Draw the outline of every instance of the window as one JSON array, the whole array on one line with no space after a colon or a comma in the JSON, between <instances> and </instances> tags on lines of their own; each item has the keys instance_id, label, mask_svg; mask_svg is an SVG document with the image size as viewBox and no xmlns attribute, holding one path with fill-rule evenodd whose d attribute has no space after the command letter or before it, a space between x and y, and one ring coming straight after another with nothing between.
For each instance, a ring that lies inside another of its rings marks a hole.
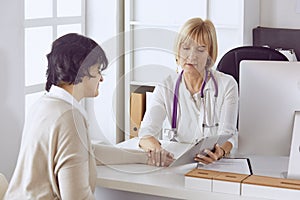
<instances>
[{"instance_id":1,"label":"window","mask_svg":"<svg viewBox=\"0 0 300 200\"><path fill-rule=\"evenodd\" d=\"M44 87L46 82L46 78L47 60L46 55L50 52L52 41L61 36L67 33L73 32L74 33L85 34L85 0L24 0L24 10L25 16L24 22L25 44L25 113L27 113L28 109L45 91Z\"/></svg>"}]
</instances>

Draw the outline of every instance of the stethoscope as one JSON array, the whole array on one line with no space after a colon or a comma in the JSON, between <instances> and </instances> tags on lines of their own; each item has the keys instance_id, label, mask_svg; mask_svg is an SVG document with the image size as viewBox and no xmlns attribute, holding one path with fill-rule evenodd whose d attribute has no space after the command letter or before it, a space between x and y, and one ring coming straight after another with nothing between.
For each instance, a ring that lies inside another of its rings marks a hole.
<instances>
[{"instance_id":1,"label":"stethoscope","mask_svg":"<svg viewBox=\"0 0 300 200\"><path fill-rule=\"evenodd\" d=\"M204 113L202 125L203 132L204 132L204 128L208 128L217 127L218 125L219 124L215 122L215 118L216 114L215 111L216 103L216 99L218 96L218 87L217 82L212 72L211 71L206 69L205 72L205 77L202 85L200 91L200 96L203 102ZM213 111L213 123L209 125L206 121L206 111L204 99L204 90L207 83L209 77L211 77L214 84L215 90L214 96ZM172 127L169 131L168 136L171 142L172 141L177 142L177 116L178 102L179 86L182 79L182 76L184 71L182 70L176 82L174 94L173 103L172 123Z\"/></svg>"}]
</instances>

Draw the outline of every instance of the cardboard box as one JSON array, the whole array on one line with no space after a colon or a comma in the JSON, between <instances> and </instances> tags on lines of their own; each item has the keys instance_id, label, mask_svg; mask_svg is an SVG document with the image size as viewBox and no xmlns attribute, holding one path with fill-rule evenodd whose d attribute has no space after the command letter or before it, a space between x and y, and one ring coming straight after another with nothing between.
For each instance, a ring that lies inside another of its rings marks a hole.
<instances>
[{"instance_id":1,"label":"cardboard box","mask_svg":"<svg viewBox=\"0 0 300 200\"><path fill-rule=\"evenodd\" d=\"M250 175L234 173L223 172L219 172L221 173L217 176L213 178L213 184L212 191L215 192L225 193L232 194L240 195L241 193L241 183L244 179L248 177Z\"/></svg>"},{"instance_id":2,"label":"cardboard box","mask_svg":"<svg viewBox=\"0 0 300 200\"><path fill-rule=\"evenodd\" d=\"M244 196L249 196L254 197L271 199L278 200L294 200L299 199L300 195L300 180L288 179L262 176L252 175L243 180L242 183L241 195Z\"/></svg>"},{"instance_id":3,"label":"cardboard box","mask_svg":"<svg viewBox=\"0 0 300 200\"><path fill-rule=\"evenodd\" d=\"M130 138L137 137L139 131L140 125L144 115L146 106L146 97L145 93L131 93L130 104L130 116L131 120L130 121Z\"/></svg>"},{"instance_id":4,"label":"cardboard box","mask_svg":"<svg viewBox=\"0 0 300 200\"><path fill-rule=\"evenodd\" d=\"M212 191L212 184L213 178L219 175L221 173L217 171L206 170L200 169L194 169L192 170L186 174L185 175L185 187L187 188L200 190L207 191Z\"/></svg>"}]
</instances>

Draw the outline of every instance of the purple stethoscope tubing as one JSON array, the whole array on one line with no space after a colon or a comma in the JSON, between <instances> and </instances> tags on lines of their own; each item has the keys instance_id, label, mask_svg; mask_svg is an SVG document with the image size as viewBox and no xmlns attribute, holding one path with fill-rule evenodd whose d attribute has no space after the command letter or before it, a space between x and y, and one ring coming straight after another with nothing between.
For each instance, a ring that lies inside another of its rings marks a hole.
<instances>
[{"instance_id":1,"label":"purple stethoscope tubing","mask_svg":"<svg viewBox=\"0 0 300 200\"><path fill-rule=\"evenodd\" d=\"M176 130L177 126L177 116L178 102L179 86L182 79L183 72L183 69L179 76L176 82L174 94L173 105L172 122L172 130ZM208 73L212 79L213 82L215 87L215 92L214 96L215 98L218 97L218 86L215 78L212 73L208 70L206 70L205 74L205 78L200 90L200 94L201 98L204 98L204 89L207 83L208 79Z\"/></svg>"}]
</instances>

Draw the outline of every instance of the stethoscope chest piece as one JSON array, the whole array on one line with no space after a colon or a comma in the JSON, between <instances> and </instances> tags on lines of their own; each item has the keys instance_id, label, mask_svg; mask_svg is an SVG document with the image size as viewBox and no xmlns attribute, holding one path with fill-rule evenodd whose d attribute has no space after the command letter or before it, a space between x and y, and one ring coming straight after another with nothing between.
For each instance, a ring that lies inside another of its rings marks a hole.
<instances>
[{"instance_id":1,"label":"stethoscope chest piece","mask_svg":"<svg viewBox=\"0 0 300 200\"><path fill-rule=\"evenodd\" d=\"M177 136L177 129L172 129L174 128L170 129L164 129L164 131L167 136L170 140L170 141L174 142L178 142L177 138L176 140Z\"/></svg>"}]
</instances>

